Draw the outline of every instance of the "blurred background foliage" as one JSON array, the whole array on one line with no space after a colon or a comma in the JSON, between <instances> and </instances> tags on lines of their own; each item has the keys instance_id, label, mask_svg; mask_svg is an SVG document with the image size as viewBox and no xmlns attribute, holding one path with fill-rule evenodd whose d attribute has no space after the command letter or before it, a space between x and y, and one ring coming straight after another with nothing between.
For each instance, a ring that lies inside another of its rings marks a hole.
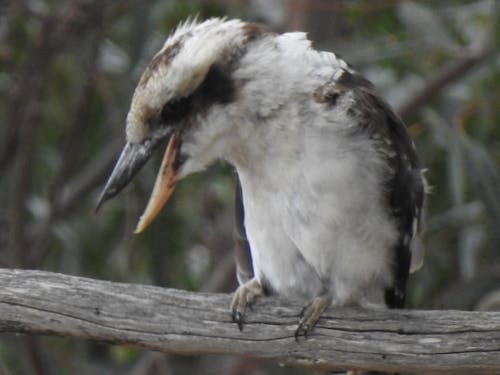
<instances>
[{"instance_id":1,"label":"blurred background foliage","mask_svg":"<svg viewBox=\"0 0 500 375\"><path fill-rule=\"evenodd\" d=\"M218 164L181 182L159 219L141 236L131 234L151 190L159 160L147 165L127 191L94 214L96 199L124 141L124 121L135 84L149 60L178 22L196 14L201 19L213 16L238 17L267 24L277 31L306 30L318 48L335 51L370 78L405 120L416 143L431 189L423 238L427 251L424 267L410 279L408 307L416 308L496 309L500 307L500 103L500 2L493 0L447 0L439 1L297 0L127 1L91 0L0 0L0 267L42 269L109 280L145 283L192 290L228 292L236 287L232 249L234 172L227 164ZM269 362L219 356L180 357L122 347L57 338L4 335L0 338L0 374L216 374L311 373L302 369L285 369Z\"/></svg>"}]
</instances>

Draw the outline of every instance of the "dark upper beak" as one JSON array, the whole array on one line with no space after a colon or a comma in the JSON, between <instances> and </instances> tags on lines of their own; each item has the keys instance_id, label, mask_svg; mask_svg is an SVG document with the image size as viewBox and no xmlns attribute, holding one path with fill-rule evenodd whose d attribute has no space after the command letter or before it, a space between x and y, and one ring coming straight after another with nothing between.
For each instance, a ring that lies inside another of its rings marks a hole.
<instances>
[{"instance_id":1,"label":"dark upper beak","mask_svg":"<svg viewBox=\"0 0 500 375\"><path fill-rule=\"evenodd\" d=\"M172 134L171 130L162 129L151 136L145 139L140 143L132 143L130 142L125 145L117 162L98 200L96 211L97 212L103 203L117 195L132 179L143 166L150 158L154 150L167 138Z\"/></svg>"}]
</instances>

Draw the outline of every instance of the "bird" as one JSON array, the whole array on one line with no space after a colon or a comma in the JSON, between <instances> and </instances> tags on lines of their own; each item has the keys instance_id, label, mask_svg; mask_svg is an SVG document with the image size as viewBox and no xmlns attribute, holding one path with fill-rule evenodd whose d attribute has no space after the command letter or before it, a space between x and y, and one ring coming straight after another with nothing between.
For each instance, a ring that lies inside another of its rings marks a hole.
<instances>
[{"instance_id":1,"label":"bird","mask_svg":"<svg viewBox=\"0 0 500 375\"><path fill-rule=\"evenodd\" d=\"M173 193L177 181L221 159L233 166L237 175L236 198L236 264L238 285L231 302L230 311L233 321L242 329L249 306L262 295L274 295L301 301L304 307L299 316L294 338L307 336L329 306L358 306L362 308L403 308L409 273L419 268L423 258L423 247L419 236L426 185L415 147L404 124L370 81L334 53L315 49L305 33L299 31L278 33L263 25L236 19L213 18L202 21L191 19L179 24L145 68L134 91L126 120L126 143L98 200L97 208L121 191L159 148L165 151L150 198L135 230L139 234L151 223Z\"/></svg>"}]
</instances>

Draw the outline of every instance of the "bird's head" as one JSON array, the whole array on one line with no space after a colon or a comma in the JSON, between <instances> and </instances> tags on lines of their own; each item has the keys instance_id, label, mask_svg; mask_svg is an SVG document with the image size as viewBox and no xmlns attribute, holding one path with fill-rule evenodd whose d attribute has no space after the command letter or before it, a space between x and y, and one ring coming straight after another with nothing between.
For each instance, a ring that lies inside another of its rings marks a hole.
<instances>
[{"instance_id":1,"label":"bird's head","mask_svg":"<svg viewBox=\"0 0 500 375\"><path fill-rule=\"evenodd\" d=\"M97 208L105 201L117 195L131 180L149 159L155 150L165 148L163 160L148 205L135 231L140 233L154 218L171 195L178 179L205 166L218 157L215 144L220 141L219 136L229 125L227 116L221 115L227 105L235 100L238 94L232 75L236 64L250 42L263 32L262 28L236 20L211 19L202 23L188 22L182 25L168 38L163 47L154 57L145 70L135 90L126 121L126 143L99 199Z\"/></svg>"}]
</instances>

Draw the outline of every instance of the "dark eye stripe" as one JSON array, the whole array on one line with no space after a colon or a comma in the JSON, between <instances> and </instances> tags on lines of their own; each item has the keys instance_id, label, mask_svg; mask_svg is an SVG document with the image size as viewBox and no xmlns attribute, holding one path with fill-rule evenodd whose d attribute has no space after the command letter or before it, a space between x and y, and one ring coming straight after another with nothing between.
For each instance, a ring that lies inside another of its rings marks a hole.
<instances>
[{"instance_id":1,"label":"dark eye stripe","mask_svg":"<svg viewBox=\"0 0 500 375\"><path fill-rule=\"evenodd\" d=\"M168 123L177 122L183 119L188 113L190 109L191 97L179 97L181 98L176 98L169 101L163 106L161 113L161 121L164 123Z\"/></svg>"},{"instance_id":2,"label":"dark eye stripe","mask_svg":"<svg viewBox=\"0 0 500 375\"><path fill-rule=\"evenodd\" d=\"M227 104L235 99L235 89L228 70L217 65L211 67L204 80L194 92L187 96L173 98L163 105L159 118L157 117L158 124L165 126L171 126L177 124L184 123L187 118L202 113L215 104Z\"/></svg>"}]
</instances>

